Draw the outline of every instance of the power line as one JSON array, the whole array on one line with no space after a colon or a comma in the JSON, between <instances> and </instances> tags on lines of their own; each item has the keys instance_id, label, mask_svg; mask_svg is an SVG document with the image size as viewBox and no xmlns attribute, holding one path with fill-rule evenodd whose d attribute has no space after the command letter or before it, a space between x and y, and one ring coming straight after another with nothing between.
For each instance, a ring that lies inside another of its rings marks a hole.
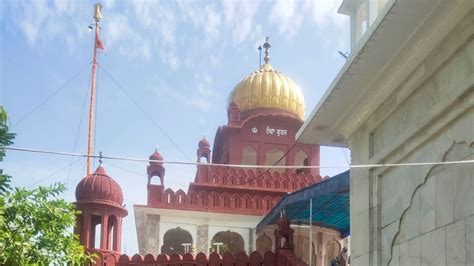
<instances>
[{"instance_id":1,"label":"power line","mask_svg":"<svg viewBox=\"0 0 474 266\"><path fill-rule=\"evenodd\" d=\"M88 90L89 92L88 88L86 88L83 103L81 114L79 121L75 139L73 149L73 153L77 152L76 151L78 141L83 118L86 105L87 102ZM70 175L72 167L72 163L74 156L71 156L71 164L69 168L67 177L66 182L66 186L68 186ZM90 84L90 78L89 81L87 84Z\"/></svg>"},{"instance_id":2,"label":"power line","mask_svg":"<svg viewBox=\"0 0 474 266\"><path fill-rule=\"evenodd\" d=\"M38 105L35 107L29 112L26 115L19 119L19 121L15 123L12 127L12 129L13 129L23 122L26 119L32 114L35 112L50 100L63 89L73 80L87 68L90 64L90 63L84 67L70 78L51 94L46 98Z\"/></svg>"},{"instance_id":3,"label":"power line","mask_svg":"<svg viewBox=\"0 0 474 266\"><path fill-rule=\"evenodd\" d=\"M38 184L55 175L69 167L70 167L74 164L84 159L82 158L77 158L76 160L72 161L67 165L57 170L51 174L47 176L42 178L34 183L28 186L30 188L37 185Z\"/></svg>"},{"instance_id":4,"label":"power line","mask_svg":"<svg viewBox=\"0 0 474 266\"><path fill-rule=\"evenodd\" d=\"M126 91L108 72L101 64L98 65L111 80L124 94L128 97L143 114L159 129L178 150L182 153L184 157L190 161L192 161L180 147L155 121Z\"/></svg>"},{"instance_id":5,"label":"power line","mask_svg":"<svg viewBox=\"0 0 474 266\"><path fill-rule=\"evenodd\" d=\"M109 162L104 162L104 164L109 165L111 166L122 170L136 175L142 177L146 177L147 179L147 175L131 170L117 165L113 164ZM182 186L188 186L188 184L183 184L172 182L171 182L167 180L166 182L172 184Z\"/></svg>"},{"instance_id":6,"label":"power line","mask_svg":"<svg viewBox=\"0 0 474 266\"><path fill-rule=\"evenodd\" d=\"M443 165L463 164L474 163L474 159L472 160L444 161L446 162L425 162L403 163L394 163L372 164L346 165L324 166L282 166L276 165L272 166L258 165L249 165L227 164L202 163L198 162L178 161L165 161L136 158L132 158L113 156L106 156L92 155L63 152L44 150L24 148L8 147L4 147L0 149L34 153L49 154L65 156L100 158L114 160L142 162L153 162L170 164L189 165L204 165L222 167L249 168L290 169L301 169L299 168L307 169L330 168L373 168L384 167L407 166Z\"/></svg>"},{"instance_id":7,"label":"power line","mask_svg":"<svg viewBox=\"0 0 474 266\"><path fill-rule=\"evenodd\" d=\"M267 168L265 171L261 172L258 176L251 178L243 183L242 185L244 185L250 183L251 183L264 175L264 173L268 172L268 171L273 168ZM297 142L295 142L283 155L282 157L273 164L273 166L275 166L283 159L287 156L292 149L296 146ZM299 169L301 169L300 167Z\"/></svg>"}]
</instances>

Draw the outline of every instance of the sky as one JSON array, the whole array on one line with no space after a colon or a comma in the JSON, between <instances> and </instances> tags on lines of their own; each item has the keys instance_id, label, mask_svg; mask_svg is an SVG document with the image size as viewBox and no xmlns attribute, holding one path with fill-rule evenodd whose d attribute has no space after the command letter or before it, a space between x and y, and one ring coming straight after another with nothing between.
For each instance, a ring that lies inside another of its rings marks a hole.
<instances>
[{"instance_id":1,"label":"sky","mask_svg":"<svg viewBox=\"0 0 474 266\"><path fill-rule=\"evenodd\" d=\"M96 126L94 132L95 153L102 151L104 155L146 159L157 147L165 160L182 161L195 161L198 142L205 134L212 144L217 127L226 123L226 99L232 90L245 76L259 68L259 54L257 48L269 35L272 46L270 53L272 67L290 77L302 88L305 99L307 118L346 60L337 51L349 52L349 18L336 12L341 0L261 1L254 0L194 1L123 1L103 0L101 38L107 50L99 54L99 68L97 82ZM87 153L87 125L93 40L94 36L87 28L93 21L93 1L58 0L54 1L32 0L0 0L0 103L8 111L10 130L16 134L15 147L82 153ZM9 151L2 166L6 173L13 176L13 185L28 187L63 182L69 189L62 197L73 202L75 187L86 172L86 160L71 157ZM109 174L121 185L129 215L124 219L122 251L131 254L138 251L133 212L133 204L146 204L146 163L105 160L103 164ZM165 187L185 190L195 174L195 166L166 165ZM347 166L350 161L349 151L344 149L321 147L321 165L336 165ZM347 169L323 169L320 174L332 176Z\"/></svg>"}]
</instances>

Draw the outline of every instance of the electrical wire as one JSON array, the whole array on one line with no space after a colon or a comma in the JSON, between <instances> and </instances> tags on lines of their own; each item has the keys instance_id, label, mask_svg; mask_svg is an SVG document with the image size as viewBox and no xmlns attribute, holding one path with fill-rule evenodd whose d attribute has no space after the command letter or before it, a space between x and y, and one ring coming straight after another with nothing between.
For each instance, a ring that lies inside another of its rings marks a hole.
<instances>
[{"instance_id":1,"label":"electrical wire","mask_svg":"<svg viewBox=\"0 0 474 266\"><path fill-rule=\"evenodd\" d=\"M102 65L98 64L98 65L116 86L127 96L142 113L160 130L162 134L166 136L169 141L181 152L184 157L190 161L192 161L174 140L165 132L163 128L159 126L153 118L134 100L120 84L117 80L113 78L113 77Z\"/></svg>"},{"instance_id":2,"label":"electrical wire","mask_svg":"<svg viewBox=\"0 0 474 266\"><path fill-rule=\"evenodd\" d=\"M62 90L73 80L87 68L90 64L90 63L85 66L78 72L72 76L62 85L46 98L42 101L41 100L40 104L35 107L25 115L16 122L12 127L12 129L13 129L19 125L31 115L39 109L50 100L57 94Z\"/></svg>"},{"instance_id":3,"label":"electrical wire","mask_svg":"<svg viewBox=\"0 0 474 266\"><path fill-rule=\"evenodd\" d=\"M119 169L136 175L142 177L146 177L147 179L147 175L131 170L117 165L111 163L107 161L108 162L104 162L105 165L109 165L111 166ZM189 185L187 184L183 184L172 182L171 182L167 180L166 182L172 184L186 187Z\"/></svg>"},{"instance_id":4,"label":"electrical wire","mask_svg":"<svg viewBox=\"0 0 474 266\"><path fill-rule=\"evenodd\" d=\"M77 152L76 151L78 141L81 127L86 107L87 100L89 93L88 95L89 89L88 91L87 85L90 84L90 78L88 83L87 83L85 92L86 92L84 97L82 109L81 114L79 121L78 126L76 133L73 149L73 153ZM68 186L69 182L70 175L72 167L72 163L69 168L67 177L66 182L66 186ZM71 156L71 164L72 162L75 156Z\"/></svg>"},{"instance_id":5,"label":"electrical wire","mask_svg":"<svg viewBox=\"0 0 474 266\"><path fill-rule=\"evenodd\" d=\"M245 184L251 183L261 177L267 172L273 168L267 168L265 171L261 172L258 176L251 178L250 178L246 181L241 184L243 185L247 185ZM295 142L286 152L282 157L273 164L273 166L275 166L283 159L287 156L292 149L296 146L297 142ZM300 167L299 169L301 169Z\"/></svg>"},{"instance_id":6,"label":"electrical wire","mask_svg":"<svg viewBox=\"0 0 474 266\"><path fill-rule=\"evenodd\" d=\"M82 158L77 158L77 159L71 162L67 165L55 171L51 174L47 176L42 178L34 183L28 186L28 188L29 188L33 187L49 178L57 174L67 168L72 166L74 164L84 159Z\"/></svg>"},{"instance_id":7,"label":"electrical wire","mask_svg":"<svg viewBox=\"0 0 474 266\"><path fill-rule=\"evenodd\" d=\"M444 165L465 164L474 163L474 159L470 160L464 160L437 162L424 162L402 163L391 163L373 164L345 165L323 166L282 166L276 165L272 166L258 165L248 165L226 164L202 163L198 162L154 160L137 158L132 158L113 156L108 156L92 155L64 152L24 148L12 147L2 147L0 149L25 152L58 155L65 156L86 157L125 161L146 162L152 162L183 165L203 165L221 167L250 168L260 168L283 169L301 169L299 168L307 169L330 168L374 168L385 167L408 166Z\"/></svg>"}]
</instances>

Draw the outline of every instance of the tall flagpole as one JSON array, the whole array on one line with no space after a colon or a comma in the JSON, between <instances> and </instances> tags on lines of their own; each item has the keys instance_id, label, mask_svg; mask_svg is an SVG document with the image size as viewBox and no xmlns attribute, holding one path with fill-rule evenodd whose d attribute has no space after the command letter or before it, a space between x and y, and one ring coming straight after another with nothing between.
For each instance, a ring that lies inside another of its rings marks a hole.
<instances>
[{"instance_id":1,"label":"tall flagpole","mask_svg":"<svg viewBox=\"0 0 474 266\"><path fill-rule=\"evenodd\" d=\"M91 156L93 153L92 140L93 136L94 116L94 109L95 91L96 79L97 57L97 52L98 48L97 46L99 35L99 22L101 18L101 14L102 4L95 4L94 7L95 31L94 48L93 53L92 70L91 87L90 106L89 119L88 142L88 148L87 155L88 153L87 164L87 175L91 175Z\"/></svg>"}]
</instances>

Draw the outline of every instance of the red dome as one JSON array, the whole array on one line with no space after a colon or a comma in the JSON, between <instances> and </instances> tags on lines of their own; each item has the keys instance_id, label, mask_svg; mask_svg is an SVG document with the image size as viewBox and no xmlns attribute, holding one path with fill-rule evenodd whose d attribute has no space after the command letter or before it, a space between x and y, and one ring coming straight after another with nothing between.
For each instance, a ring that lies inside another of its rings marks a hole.
<instances>
[{"instance_id":1,"label":"red dome","mask_svg":"<svg viewBox=\"0 0 474 266\"><path fill-rule=\"evenodd\" d=\"M75 195L76 193L76 199L78 202L89 201L104 203L111 203L120 207L122 207L123 201L123 194L120 185L108 175L105 171L104 167L100 165L93 174L87 176L80 181L76 188Z\"/></svg>"},{"instance_id":2,"label":"red dome","mask_svg":"<svg viewBox=\"0 0 474 266\"><path fill-rule=\"evenodd\" d=\"M204 137L199 141L198 146L200 148L210 148L210 144L208 140Z\"/></svg>"},{"instance_id":3,"label":"red dome","mask_svg":"<svg viewBox=\"0 0 474 266\"><path fill-rule=\"evenodd\" d=\"M153 154L149 156L149 160L159 161L163 161L163 157L162 156L158 151L157 148ZM151 165L156 164L162 165L164 163L154 162L150 162Z\"/></svg>"}]
</instances>

